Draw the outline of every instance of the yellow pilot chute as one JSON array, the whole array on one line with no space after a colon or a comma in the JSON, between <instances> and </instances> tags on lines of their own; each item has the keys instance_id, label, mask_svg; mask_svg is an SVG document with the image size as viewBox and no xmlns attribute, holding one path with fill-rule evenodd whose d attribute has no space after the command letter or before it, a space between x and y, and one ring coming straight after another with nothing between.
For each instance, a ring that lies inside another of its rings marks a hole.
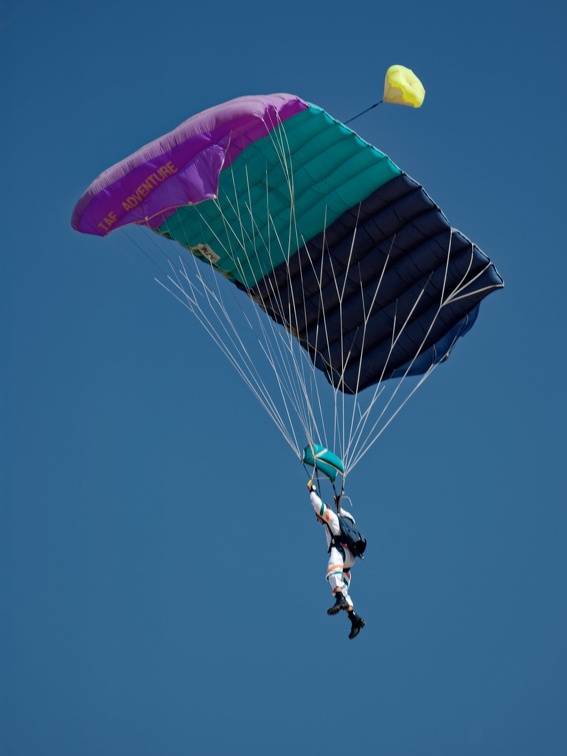
<instances>
[{"instance_id":1,"label":"yellow pilot chute","mask_svg":"<svg viewBox=\"0 0 567 756\"><path fill-rule=\"evenodd\" d=\"M407 67L400 65L394 65L387 69L385 79L383 101L389 103L405 105L418 108L422 105L425 95L425 90L419 78Z\"/></svg>"}]
</instances>

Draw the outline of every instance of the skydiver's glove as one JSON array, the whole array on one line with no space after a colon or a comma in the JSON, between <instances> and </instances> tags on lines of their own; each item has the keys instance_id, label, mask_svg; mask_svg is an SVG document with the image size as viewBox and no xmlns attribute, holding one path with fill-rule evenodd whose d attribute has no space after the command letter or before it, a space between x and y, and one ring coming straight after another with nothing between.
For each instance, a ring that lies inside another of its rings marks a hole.
<instances>
[{"instance_id":1,"label":"skydiver's glove","mask_svg":"<svg viewBox=\"0 0 567 756\"><path fill-rule=\"evenodd\" d=\"M313 481L314 480L310 479L307 484L307 489L308 487L309 492L315 492L317 491L316 487L313 483Z\"/></svg>"}]
</instances>

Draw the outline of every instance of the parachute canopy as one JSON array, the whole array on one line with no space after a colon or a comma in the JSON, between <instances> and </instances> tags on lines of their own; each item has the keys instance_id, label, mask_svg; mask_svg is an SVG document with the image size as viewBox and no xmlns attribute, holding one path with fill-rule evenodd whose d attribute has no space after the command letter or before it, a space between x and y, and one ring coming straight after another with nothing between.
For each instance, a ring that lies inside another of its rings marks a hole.
<instances>
[{"instance_id":1,"label":"parachute canopy","mask_svg":"<svg viewBox=\"0 0 567 756\"><path fill-rule=\"evenodd\" d=\"M421 186L394 164L389 157L318 107L290 94L242 97L204 111L103 173L87 190L76 205L71 224L79 231L102 236L126 224L142 224L177 242L238 287L300 343L334 388L350 395L390 378L423 374L448 356L457 339L468 331L476 319L480 300L504 284L493 264L477 246L450 225L446 217ZM397 65L387 73L389 93L416 107L420 97L417 77Z\"/></svg>"},{"instance_id":2,"label":"parachute canopy","mask_svg":"<svg viewBox=\"0 0 567 756\"><path fill-rule=\"evenodd\" d=\"M416 108L421 107L425 96L425 90L419 78L407 67L400 65L393 65L387 71L385 77L383 98L385 102L410 106Z\"/></svg>"},{"instance_id":3,"label":"parachute canopy","mask_svg":"<svg viewBox=\"0 0 567 756\"><path fill-rule=\"evenodd\" d=\"M494 265L476 245L452 226L423 188L380 151L317 106L289 93L242 97L199 113L111 168L94 181L77 203L71 224L81 232L104 236L121 227L140 225L150 229L149 242L143 245L132 239L138 259L150 261L155 278L196 316L254 393L298 457L333 478L339 473L346 477L433 369L447 358L458 339L474 325L482 299L504 284ZM422 95L407 71L390 71L387 78L390 95L416 107Z\"/></svg>"}]
</instances>

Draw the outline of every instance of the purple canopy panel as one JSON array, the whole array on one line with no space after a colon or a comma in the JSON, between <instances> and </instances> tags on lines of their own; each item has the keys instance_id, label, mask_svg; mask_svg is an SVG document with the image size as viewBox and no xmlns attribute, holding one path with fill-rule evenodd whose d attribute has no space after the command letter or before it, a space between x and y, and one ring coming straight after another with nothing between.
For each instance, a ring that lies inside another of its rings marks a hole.
<instances>
[{"instance_id":1,"label":"purple canopy panel","mask_svg":"<svg viewBox=\"0 0 567 756\"><path fill-rule=\"evenodd\" d=\"M152 142L101 174L89 187L78 201L72 217L72 225L77 231L103 236L116 228L132 223L143 224L156 228L180 206L198 203L216 196L220 172L234 161L250 143L264 137L280 124L308 107L306 103L296 96L287 94L273 94L238 98L195 115L166 135Z\"/></svg>"}]
</instances>

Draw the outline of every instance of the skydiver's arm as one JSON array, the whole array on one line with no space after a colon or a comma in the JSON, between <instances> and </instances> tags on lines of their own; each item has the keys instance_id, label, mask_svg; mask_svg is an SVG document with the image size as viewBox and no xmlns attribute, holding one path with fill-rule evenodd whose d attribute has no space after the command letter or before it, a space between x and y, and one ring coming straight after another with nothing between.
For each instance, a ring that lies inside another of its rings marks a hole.
<instances>
[{"instance_id":1,"label":"skydiver's arm","mask_svg":"<svg viewBox=\"0 0 567 756\"><path fill-rule=\"evenodd\" d=\"M321 499L315 491L311 491L310 496L311 503L316 514L319 517L328 525L333 535L340 535L340 528L338 518L334 511L327 506Z\"/></svg>"}]
</instances>

